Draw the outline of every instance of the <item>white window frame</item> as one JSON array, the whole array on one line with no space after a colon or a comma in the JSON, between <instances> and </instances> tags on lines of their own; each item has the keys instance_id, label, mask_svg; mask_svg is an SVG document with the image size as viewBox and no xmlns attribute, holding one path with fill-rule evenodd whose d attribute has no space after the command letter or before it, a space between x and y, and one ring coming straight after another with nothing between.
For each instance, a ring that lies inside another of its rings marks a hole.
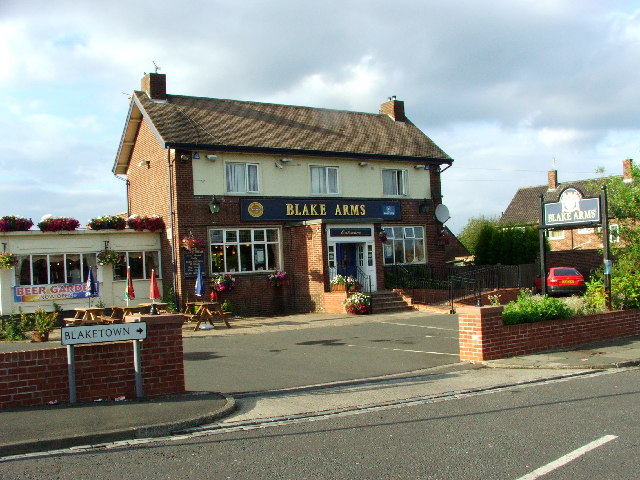
<instances>
[{"instance_id":1,"label":"white window frame","mask_svg":"<svg viewBox=\"0 0 640 480\"><path fill-rule=\"evenodd\" d=\"M240 227L231 228L210 228L208 233L210 256L209 270L211 274L227 273L236 274L254 274L258 272L270 272L282 269L282 230L275 227L246 228ZM241 247L251 246L251 270L242 270L242 260L240 252ZM227 248L235 249L236 265L229 265L230 258L227 258ZM221 246L221 259L222 269L214 268L214 255L217 259L216 249L218 252ZM258 250L261 250L265 267L261 268L257 266ZM250 231L251 238L249 241L241 238L240 231ZM221 232L221 240L214 240L214 232ZM272 246L274 258L271 260L268 246ZM276 240L270 240L270 233L275 232ZM233 233L235 233L235 240L229 240ZM274 266L270 269L266 268L270 263ZM256 250L256 246L263 247Z\"/></svg>"},{"instance_id":2,"label":"white window frame","mask_svg":"<svg viewBox=\"0 0 640 480\"><path fill-rule=\"evenodd\" d=\"M427 255L425 233L425 227L421 225L408 225L406 226L395 226L383 227L383 231L387 234L387 241L383 245L383 265L402 265L427 264ZM422 249L422 260L416 260L416 249L417 245L420 245ZM397 258L396 251L396 246L402 247L402 258ZM407 261L407 251L413 251L413 257L411 261ZM387 257L392 256L391 262Z\"/></svg>"},{"instance_id":3,"label":"white window frame","mask_svg":"<svg viewBox=\"0 0 640 480\"><path fill-rule=\"evenodd\" d=\"M18 255L19 264L14 270L14 275L15 285L21 286L38 285L68 284L69 283L82 283L86 281L86 277L88 273L88 266L96 267L97 263L96 253L50 253ZM47 267L47 283L34 283L34 257L44 257ZM80 277L79 281L67 281L70 275L68 268L67 255L79 255ZM58 257L62 255L63 282L56 282L52 281L51 257ZM27 260L29 270L28 275L29 279L29 283L21 283L21 276L24 275L22 269L24 260ZM83 257L87 258L86 262Z\"/></svg>"},{"instance_id":4,"label":"white window frame","mask_svg":"<svg viewBox=\"0 0 640 480\"><path fill-rule=\"evenodd\" d=\"M309 171L310 177L310 190L312 195L338 195L340 191L339 167L331 166L327 166L311 165ZM315 191L313 177L314 179L313 170L316 169L321 172L322 180L320 187L320 191ZM329 172L331 171L335 172L335 191L331 191L331 185Z\"/></svg>"},{"instance_id":5,"label":"white window frame","mask_svg":"<svg viewBox=\"0 0 640 480\"><path fill-rule=\"evenodd\" d=\"M127 279L126 274L126 269L130 264L131 255L142 254L142 278L135 275L131 276L133 280L150 280L152 267L147 266L147 258L148 254L155 255L157 266L155 269L156 279L162 279L161 255L159 250L132 250L130 251L118 251L118 264L113 265L113 281L124 281Z\"/></svg>"},{"instance_id":6,"label":"white window frame","mask_svg":"<svg viewBox=\"0 0 640 480\"><path fill-rule=\"evenodd\" d=\"M405 169L382 169L382 179L383 195L386 196L395 196L395 197L408 195L408 171ZM392 182L393 185L392 192L387 191L386 186L388 184L385 180L385 174L389 174L393 175Z\"/></svg>"},{"instance_id":7,"label":"white window frame","mask_svg":"<svg viewBox=\"0 0 640 480\"><path fill-rule=\"evenodd\" d=\"M260 169L258 163L242 162L229 162L225 164L225 188L228 194L235 194L260 193ZM235 167L240 166L244 167L243 170L242 186L238 186L230 184L230 167ZM250 182L250 170L255 167L255 182ZM255 183L255 189L251 189L251 183Z\"/></svg>"},{"instance_id":8,"label":"white window frame","mask_svg":"<svg viewBox=\"0 0 640 480\"><path fill-rule=\"evenodd\" d=\"M547 230L546 233L547 238L551 241L564 240L565 236L564 230Z\"/></svg>"}]
</instances>

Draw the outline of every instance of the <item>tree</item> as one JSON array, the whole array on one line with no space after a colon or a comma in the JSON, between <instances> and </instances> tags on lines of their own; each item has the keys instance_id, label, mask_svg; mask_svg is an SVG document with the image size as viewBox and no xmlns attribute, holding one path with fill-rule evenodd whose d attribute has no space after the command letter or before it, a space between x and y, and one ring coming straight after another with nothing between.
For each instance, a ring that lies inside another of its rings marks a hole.
<instances>
[{"instance_id":1,"label":"tree","mask_svg":"<svg viewBox=\"0 0 640 480\"><path fill-rule=\"evenodd\" d=\"M535 262L539 247L539 235L538 230L534 227L515 227L499 229L494 225L490 224L485 224L479 231L474 249L475 253L475 261L476 265L492 265L496 264L509 265L514 265L531 263Z\"/></svg>"},{"instance_id":2,"label":"tree","mask_svg":"<svg viewBox=\"0 0 640 480\"><path fill-rule=\"evenodd\" d=\"M458 240L464 245L471 254L475 254L475 249L479 234L485 225L497 225L498 217L494 216L489 217L483 216L475 217L470 218L462 230L457 236Z\"/></svg>"},{"instance_id":3,"label":"tree","mask_svg":"<svg viewBox=\"0 0 640 480\"><path fill-rule=\"evenodd\" d=\"M609 177L606 182L607 190L609 219L615 219L619 227L620 242L611 246L611 252L615 260L614 268L611 277L611 299L613 307L618 309L631 308L640 308L640 169L632 163L631 168L631 182L625 183L621 177ZM604 303L603 290L603 271L601 269L595 273L595 279L588 290L587 296L591 296L590 301L595 305Z\"/></svg>"}]
</instances>

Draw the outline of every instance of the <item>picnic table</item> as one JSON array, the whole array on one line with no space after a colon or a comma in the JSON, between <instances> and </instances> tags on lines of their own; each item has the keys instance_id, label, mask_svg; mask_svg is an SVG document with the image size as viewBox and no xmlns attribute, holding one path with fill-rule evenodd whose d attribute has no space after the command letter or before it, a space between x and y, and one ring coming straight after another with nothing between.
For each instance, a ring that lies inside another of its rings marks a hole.
<instances>
[{"instance_id":1,"label":"picnic table","mask_svg":"<svg viewBox=\"0 0 640 480\"><path fill-rule=\"evenodd\" d=\"M193 302L186 302L185 307L186 307L185 316L196 322L196 325L193 331L197 331L203 322L207 322L212 326L214 326L213 319L217 318L222 320L228 328L232 328L226 317L230 314L226 312L222 311L220 302L214 301L195 301Z\"/></svg>"},{"instance_id":2,"label":"picnic table","mask_svg":"<svg viewBox=\"0 0 640 480\"><path fill-rule=\"evenodd\" d=\"M146 307L138 305L133 305L129 306L128 305L124 306L115 306L111 307L112 312L110 317L102 317L103 322L108 323L118 323L124 320L127 315L133 315L137 313L141 313Z\"/></svg>"},{"instance_id":3,"label":"picnic table","mask_svg":"<svg viewBox=\"0 0 640 480\"><path fill-rule=\"evenodd\" d=\"M73 318L69 318L65 319L65 323L69 325L92 325L96 324L100 322L100 318L104 312L104 308L100 307L74 307L75 314Z\"/></svg>"}]
</instances>

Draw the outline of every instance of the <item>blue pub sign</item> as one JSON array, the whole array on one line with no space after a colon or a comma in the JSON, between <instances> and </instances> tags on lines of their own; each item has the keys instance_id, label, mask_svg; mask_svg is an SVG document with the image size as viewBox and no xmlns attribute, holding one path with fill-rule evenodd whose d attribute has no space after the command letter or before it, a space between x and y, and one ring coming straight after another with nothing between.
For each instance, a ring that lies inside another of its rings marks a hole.
<instances>
[{"instance_id":1,"label":"blue pub sign","mask_svg":"<svg viewBox=\"0 0 640 480\"><path fill-rule=\"evenodd\" d=\"M241 220L246 222L265 221L296 221L320 219L333 220L366 221L374 221L401 220L401 207L399 201L377 200L313 199L306 198L302 199L290 198L245 198L240 201L241 213Z\"/></svg>"},{"instance_id":2,"label":"blue pub sign","mask_svg":"<svg viewBox=\"0 0 640 480\"><path fill-rule=\"evenodd\" d=\"M544 227L550 227L567 225L590 224L599 224L601 220L600 203L599 198L583 198L581 193L576 188L567 188L561 194L558 202L544 204Z\"/></svg>"}]
</instances>

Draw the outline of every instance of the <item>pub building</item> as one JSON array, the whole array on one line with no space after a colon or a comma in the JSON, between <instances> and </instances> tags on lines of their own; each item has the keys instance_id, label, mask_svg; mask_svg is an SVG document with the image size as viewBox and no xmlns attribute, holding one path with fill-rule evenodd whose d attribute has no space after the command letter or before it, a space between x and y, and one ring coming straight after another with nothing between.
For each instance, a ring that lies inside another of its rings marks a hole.
<instances>
[{"instance_id":1,"label":"pub building","mask_svg":"<svg viewBox=\"0 0 640 480\"><path fill-rule=\"evenodd\" d=\"M391 266L425 264L440 266L445 264L442 215L436 216L436 209L441 203L441 173L454 161L404 115L404 103L391 96L376 114L338 110L167 94L165 74L151 73L143 77L141 90L133 93L112 173L127 177L128 214L162 215L167 228L160 239L164 279L172 278L178 304L194 299L194 288L199 262L208 278L223 272L235 278L235 290L221 293L220 300L230 300L236 314L245 315L323 311L335 311L330 282L337 275L352 275L370 294L385 290L384 271ZM184 250L180 245L185 236L192 236L206 246L203 253ZM271 286L267 274L285 270L287 281L281 286ZM210 296L211 284L207 281L206 297Z\"/></svg>"}]
</instances>

